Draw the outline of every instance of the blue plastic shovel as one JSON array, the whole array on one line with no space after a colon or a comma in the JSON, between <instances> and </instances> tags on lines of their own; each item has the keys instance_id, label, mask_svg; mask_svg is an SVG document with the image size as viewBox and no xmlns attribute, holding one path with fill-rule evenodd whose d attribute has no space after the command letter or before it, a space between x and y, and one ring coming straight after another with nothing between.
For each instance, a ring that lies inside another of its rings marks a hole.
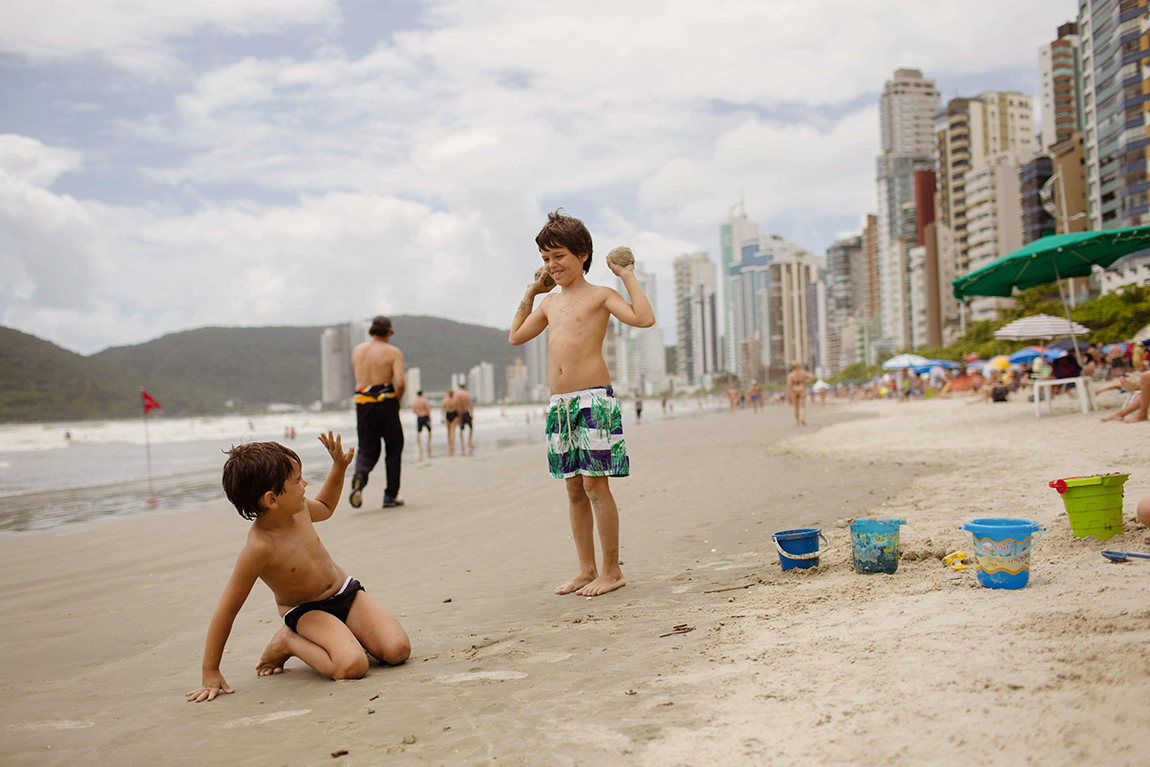
<instances>
[{"instance_id":1,"label":"blue plastic shovel","mask_svg":"<svg viewBox=\"0 0 1150 767\"><path fill-rule=\"evenodd\" d=\"M1130 557L1150 559L1150 554L1146 554L1130 552L1101 551L1101 555L1113 563L1121 563L1126 561Z\"/></svg>"}]
</instances>

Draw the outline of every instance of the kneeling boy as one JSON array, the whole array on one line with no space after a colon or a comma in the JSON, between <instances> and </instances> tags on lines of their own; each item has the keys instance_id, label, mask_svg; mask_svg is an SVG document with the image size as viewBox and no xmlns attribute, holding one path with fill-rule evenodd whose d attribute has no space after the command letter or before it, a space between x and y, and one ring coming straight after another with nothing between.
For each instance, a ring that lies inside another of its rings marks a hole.
<instances>
[{"instance_id":1,"label":"kneeling boy","mask_svg":"<svg viewBox=\"0 0 1150 767\"><path fill-rule=\"evenodd\" d=\"M253 443L232 448L223 471L224 492L243 517L253 520L246 542L209 625L202 665L202 687L186 694L188 702L212 701L220 692L234 693L220 672L220 662L234 620L258 577L271 589L284 622L262 653L255 669L260 676L282 673L286 659L295 655L318 672L333 679L362 678L369 666L364 650L383 663L402 664L410 654L409 638L397 620L365 592L362 586L333 561L316 533L313 523L329 519L337 505L354 449L343 452L340 436L319 435L334 462L316 500L306 499L300 459L295 452L275 442Z\"/></svg>"},{"instance_id":2,"label":"kneeling boy","mask_svg":"<svg viewBox=\"0 0 1150 767\"><path fill-rule=\"evenodd\" d=\"M655 321L653 311L634 274L634 265L622 267L607 259L609 269L621 279L631 298L630 304L615 290L586 282L585 275L592 261L592 239L582 221L554 212L536 239L546 271L529 287L513 318L509 340L514 345L524 344L549 327L549 379L552 395L547 417L548 458L551 477L566 479L570 521L579 561L579 574L554 590L559 594L574 593L592 597L622 587L626 582L619 565L619 522L617 508L608 484L608 477L629 476L629 464L622 432L621 409L613 393L608 369L601 352L610 316L635 327L651 327ZM603 552L602 573L596 569L593 527L597 524ZM533 309L534 298L553 289L545 284L548 274L561 289L560 293L546 296L537 309Z\"/></svg>"}]
</instances>

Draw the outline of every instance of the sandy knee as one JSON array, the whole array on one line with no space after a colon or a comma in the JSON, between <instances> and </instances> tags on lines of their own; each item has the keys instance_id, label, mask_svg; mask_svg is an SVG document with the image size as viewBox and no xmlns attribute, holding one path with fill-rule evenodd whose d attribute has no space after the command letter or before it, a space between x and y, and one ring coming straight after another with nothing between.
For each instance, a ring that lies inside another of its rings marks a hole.
<instances>
[{"instance_id":1,"label":"sandy knee","mask_svg":"<svg viewBox=\"0 0 1150 767\"><path fill-rule=\"evenodd\" d=\"M405 636L402 640L398 640L391 643L384 649L382 656L378 658L380 661L389 665L400 665L410 658L411 650L410 642Z\"/></svg>"},{"instance_id":2,"label":"sandy knee","mask_svg":"<svg viewBox=\"0 0 1150 767\"><path fill-rule=\"evenodd\" d=\"M566 487L570 502L580 502L585 499L587 495L584 488L583 478L579 476L566 479Z\"/></svg>"}]
</instances>

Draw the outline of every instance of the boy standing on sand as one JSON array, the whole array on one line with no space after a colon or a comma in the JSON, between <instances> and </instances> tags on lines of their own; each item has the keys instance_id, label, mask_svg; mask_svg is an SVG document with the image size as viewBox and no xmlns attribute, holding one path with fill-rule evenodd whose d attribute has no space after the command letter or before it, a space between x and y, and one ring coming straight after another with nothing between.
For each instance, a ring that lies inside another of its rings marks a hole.
<instances>
[{"instance_id":1,"label":"boy standing on sand","mask_svg":"<svg viewBox=\"0 0 1150 767\"><path fill-rule=\"evenodd\" d=\"M307 499L300 460L295 452L275 442L251 443L232 448L223 470L224 492L244 518L253 520L246 542L209 625L202 665L202 687L185 694L188 702L212 701L220 692L234 693L220 672L220 662L234 620L258 577L271 589L284 622L262 653L256 667L259 676L283 673L285 660L295 655L318 672L333 679L362 678L369 668L365 651L389 666L403 663L410 654L409 638L397 620L365 592L362 586L333 561L315 531L314 523L329 519L337 505L354 449L343 452L340 436L319 435L334 462L316 500Z\"/></svg>"},{"instance_id":2,"label":"boy standing on sand","mask_svg":"<svg viewBox=\"0 0 1150 767\"><path fill-rule=\"evenodd\" d=\"M619 565L619 524L617 508L608 484L608 476L629 476L629 464L622 432L621 410L612 390L609 372L601 352L610 316L635 327L651 327L655 321L653 311L634 274L633 266L620 267L608 258L608 268L623 281L631 299L630 304L615 290L586 282L585 275L592 263L592 238L581 221L555 212L548 215L548 221L536 238L546 271L528 289L514 316L508 341L521 346L549 327L549 381L552 394L546 420L550 475L566 480L570 521L579 561L579 574L554 590L559 594L599 595L621 587L626 582ZM561 289L560 293L546 296L537 309L532 309L535 296L547 293L555 286L544 286L548 274ZM602 572L596 569L594 528L597 524L603 552Z\"/></svg>"}]
</instances>

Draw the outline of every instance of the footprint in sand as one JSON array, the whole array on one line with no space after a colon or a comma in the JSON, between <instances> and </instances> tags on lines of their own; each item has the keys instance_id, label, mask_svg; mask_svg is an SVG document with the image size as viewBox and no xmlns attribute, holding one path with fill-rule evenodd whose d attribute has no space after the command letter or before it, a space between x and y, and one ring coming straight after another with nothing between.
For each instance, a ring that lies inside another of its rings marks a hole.
<instances>
[{"instance_id":1,"label":"footprint in sand","mask_svg":"<svg viewBox=\"0 0 1150 767\"><path fill-rule=\"evenodd\" d=\"M275 712L262 715L242 718L226 723L223 727L230 728L265 723L307 714L312 712L311 708L302 710L291 710Z\"/></svg>"},{"instance_id":2,"label":"footprint in sand","mask_svg":"<svg viewBox=\"0 0 1150 767\"><path fill-rule=\"evenodd\" d=\"M446 684L464 683L478 681L505 681L525 678L529 675L523 672L507 670L497 670L493 671L476 671L435 677L435 681Z\"/></svg>"}]
</instances>

